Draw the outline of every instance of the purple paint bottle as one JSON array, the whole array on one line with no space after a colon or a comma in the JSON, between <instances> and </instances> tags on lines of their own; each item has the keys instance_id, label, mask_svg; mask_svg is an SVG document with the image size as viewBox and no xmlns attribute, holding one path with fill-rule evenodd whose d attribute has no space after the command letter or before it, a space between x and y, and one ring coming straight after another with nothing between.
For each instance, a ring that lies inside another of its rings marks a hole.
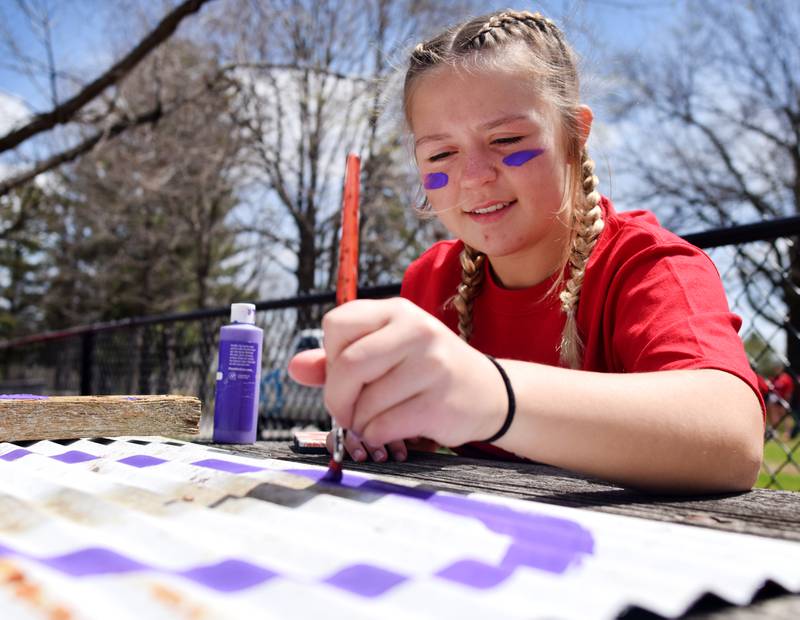
<instances>
[{"instance_id":1,"label":"purple paint bottle","mask_svg":"<svg viewBox=\"0 0 800 620\"><path fill-rule=\"evenodd\" d=\"M263 330L255 326L255 305L247 303L233 303L231 307L231 324L223 326L221 331L214 414L213 440L218 443L230 443L239 444L254 443L256 439L263 337Z\"/></svg>"}]
</instances>

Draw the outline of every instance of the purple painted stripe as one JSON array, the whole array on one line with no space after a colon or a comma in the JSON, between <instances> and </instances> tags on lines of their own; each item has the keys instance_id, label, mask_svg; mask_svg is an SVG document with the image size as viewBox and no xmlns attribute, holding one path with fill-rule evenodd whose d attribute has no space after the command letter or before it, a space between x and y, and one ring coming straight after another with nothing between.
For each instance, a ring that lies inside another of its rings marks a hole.
<instances>
[{"instance_id":1,"label":"purple painted stripe","mask_svg":"<svg viewBox=\"0 0 800 620\"><path fill-rule=\"evenodd\" d=\"M192 462L191 465L208 468L231 473L247 473L261 471L265 471L266 468L238 463L219 459L206 459L200 461Z\"/></svg>"},{"instance_id":2,"label":"purple painted stripe","mask_svg":"<svg viewBox=\"0 0 800 620\"><path fill-rule=\"evenodd\" d=\"M49 398L48 396L35 395L31 394L0 394L0 400L41 400Z\"/></svg>"},{"instance_id":3,"label":"purple painted stripe","mask_svg":"<svg viewBox=\"0 0 800 620\"><path fill-rule=\"evenodd\" d=\"M277 576L276 572L242 560L232 559L184 570L172 570L142 563L110 549L99 547L86 548L52 557L42 557L20 551L0 543L0 556L14 556L33 561L74 578L119 574L147 571L179 576L219 592L234 592L253 587Z\"/></svg>"},{"instance_id":4,"label":"purple painted stripe","mask_svg":"<svg viewBox=\"0 0 800 620\"><path fill-rule=\"evenodd\" d=\"M513 574L513 568L494 566L481 561L473 560L460 560L436 573L438 577L480 589L486 589L498 586Z\"/></svg>"},{"instance_id":5,"label":"purple painted stripe","mask_svg":"<svg viewBox=\"0 0 800 620\"><path fill-rule=\"evenodd\" d=\"M107 574L118 574L144 570L147 566L139 562L126 557L112 550L97 547L84 549L51 558L37 559L42 564L73 577L80 577Z\"/></svg>"},{"instance_id":6,"label":"purple painted stripe","mask_svg":"<svg viewBox=\"0 0 800 620\"><path fill-rule=\"evenodd\" d=\"M59 455L56 455L49 457L59 461L70 464L74 464L97 459L100 457L84 452L75 450L71 450Z\"/></svg>"},{"instance_id":7,"label":"purple painted stripe","mask_svg":"<svg viewBox=\"0 0 800 620\"><path fill-rule=\"evenodd\" d=\"M505 165L518 167L540 155L544 152L544 149L534 149L530 150L524 150L513 153L507 156L502 160Z\"/></svg>"},{"instance_id":8,"label":"purple painted stripe","mask_svg":"<svg viewBox=\"0 0 800 620\"><path fill-rule=\"evenodd\" d=\"M133 455L116 461L130 466L141 468L162 464L167 460L147 455Z\"/></svg>"},{"instance_id":9,"label":"purple painted stripe","mask_svg":"<svg viewBox=\"0 0 800 620\"><path fill-rule=\"evenodd\" d=\"M499 505L467 497L440 494L427 490L384 482L346 473L340 485L368 492L398 495L425 502L430 506L451 514L477 519L493 532L509 536L512 542L499 566L490 566L470 559L460 560L438 572L438 576L481 588L488 587L497 579L504 580L519 566L525 566L557 574L561 574L594 552L594 539L591 532L578 523L567 519L519 511L507 506ZM292 469L284 471L309 478L321 484L324 470Z\"/></svg>"},{"instance_id":10,"label":"purple painted stripe","mask_svg":"<svg viewBox=\"0 0 800 620\"><path fill-rule=\"evenodd\" d=\"M0 459L7 461L13 461L33 453L31 451L21 448L19 448L1 456L0 455Z\"/></svg>"},{"instance_id":11,"label":"purple painted stripe","mask_svg":"<svg viewBox=\"0 0 800 620\"><path fill-rule=\"evenodd\" d=\"M447 173L437 172L435 173L430 173L425 175L423 184L425 188L430 190L437 189L444 187L448 184L449 180Z\"/></svg>"},{"instance_id":12,"label":"purple painted stripe","mask_svg":"<svg viewBox=\"0 0 800 620\"><path fill-rule=\"evenodd\" d=\"M379 596L398 585L408 580L407 576L374 566L366 564L355 564L339 571L323 581L329 584L365 597L372 598Z\"/></svg>"},{"instance_id":13,"label":"purple painted stripe","mask_svg":"<svg viewBox=\"0 0 800 620\"><path fill-rule=\"evenodd\" d=\"M234 592L256 586L278 576L277 572L241 560L230 559L214 564L197 567L181 572L175 573L205 586L223 592Z\"/></svg>"}]
</instances>

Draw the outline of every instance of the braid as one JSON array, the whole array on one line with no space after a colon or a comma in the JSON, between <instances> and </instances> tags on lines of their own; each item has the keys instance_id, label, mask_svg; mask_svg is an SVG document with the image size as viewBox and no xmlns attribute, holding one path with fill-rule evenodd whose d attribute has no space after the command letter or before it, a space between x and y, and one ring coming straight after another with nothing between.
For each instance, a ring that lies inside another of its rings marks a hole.
<instances>
[{"instance_id":1,"label":"braid","mask_svg":"<svg viewBox=\"0 0 800 620\"><path fill-rule=\"evenodd\" d=\"M599 181L595 173L595 164L584 147L581 156L583 198L576 200L573 216L574 229L569 259L570 276L560 294L561 306L567 317L561 340L560 351L561 362L572 368L577 368L581 365L582 345L577 327L577 307L589 257L604 226L600 204L600 195L596 189Z\"/></svg>"},{"instance_id":2,"label":"braid","mask_svg":"<svg viewBox=\"0 0 800 620\"><path fill-rule=\"evenodd\" d=\"M462 281L457 290L457 294L450 299L450 303L454 306L459 316L458 328L460 336L467 343L472 333L472 310L475 299L480 291L484 275L483 264L485 260L485 255L470 247L465 245L460 255L460 260L462 267Z\"/></svg>"}]
</instances>

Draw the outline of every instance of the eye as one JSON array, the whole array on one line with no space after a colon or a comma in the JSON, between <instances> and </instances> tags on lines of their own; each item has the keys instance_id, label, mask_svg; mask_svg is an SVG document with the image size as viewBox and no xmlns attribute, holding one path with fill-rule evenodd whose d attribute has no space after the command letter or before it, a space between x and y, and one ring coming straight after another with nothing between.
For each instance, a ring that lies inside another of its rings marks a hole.
<instances>
[{"instance_id":1,"label":"eye","mask_svg":"<svg viewBox=\"0 0 800 620\"><path fill-rule=\"evenodd\" d=\"M498 144L513 144L519 142L524 138L521 136L513 136L515 137L500 138L496 139L491 143Z\"/></svg>"},{"instance_id":2,"label":"eye","mask_svg":"<svg viewBox=\"0 0 800 620\"><path fill-rule=\"evenodd\" d=\"M451 156L452 152L441 152L443 153L438 153L432 156L427 160L430 162L435 162L447 158L450 154Z\"/></svg>"}]
</instances>

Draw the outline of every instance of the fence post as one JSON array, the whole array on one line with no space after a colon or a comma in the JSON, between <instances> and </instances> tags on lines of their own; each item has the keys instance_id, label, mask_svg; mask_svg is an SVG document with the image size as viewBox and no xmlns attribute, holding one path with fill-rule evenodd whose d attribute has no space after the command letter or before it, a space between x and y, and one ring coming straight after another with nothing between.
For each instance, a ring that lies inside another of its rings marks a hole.
<instances>
[{"instance_id":1,"label":"fence post","mask_svg":"<svg viewBox=\"0 0 800 620\"><path fill-rule=\"evenodd\" d=\"M81 338L80 395L92 395L94 359L94 355L95 333L90 331L83 334Z\"/></svg>"}]
</instances>

